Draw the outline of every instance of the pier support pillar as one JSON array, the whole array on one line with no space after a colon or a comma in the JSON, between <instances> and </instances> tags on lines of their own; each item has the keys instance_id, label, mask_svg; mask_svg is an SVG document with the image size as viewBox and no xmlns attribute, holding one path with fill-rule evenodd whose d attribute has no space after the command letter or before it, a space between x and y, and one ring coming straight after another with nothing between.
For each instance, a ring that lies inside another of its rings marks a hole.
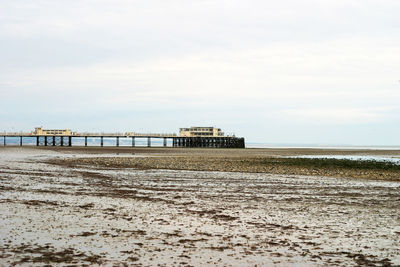
<instances>
[{"instance_id":1,"label":"pier support pillar","mask_svg":"<svg viewBox=\"0 0 400 267\"><path fill-rule=\"evenodd\" d=\"M167 145L167 139L165 136L163 139L163 146L166 147Z\"/></svg>"},{"instance_id":2,"label":"pier support pillar","mask_svg":"<svg viewBox=\"0 0 400 267\"><path fill-rule=\"evenodd\" d=\"M69 136L68 139L69 139L68 142L68 146L70 146L71 148L72 144L72 136Z\"/></svg>"},{"instance_id":3,"label":"pier support pillar","mask_svg":"<svg viewBox=\"0 0 400 267\"><path fill-rule=\"evenodd\" d=\"M135 137L132 137L132 147L135 147Z\"/></svg>"},{"instance_id":4,"label":"pier support pillar","mask_svg":"<svg viewBox=\"0 0 400 267\"><path fill-rule=\"evenodd\" d=\"M102 148L104 144L103 140L104 142L103 137L104 136L101 136L101 146Z\"/></svg>"},{"instance_id":5,"label":"pier support pillar","mask_svg":"<svg viewBox=\"0 0 400 267\"><path fill-rule=\"evenodd\" d=\"M119 137L116 137L116 146L119 147Z\"/></svg>"},{"instance_id":6,"label":"pier support pillar","mask_svg":"<svg viewBox=\"0 0 400 267\"><path fill-rule=\"evenodd\" d=\"M44 137L45 141L44 139L45 146L47 146L47 136Z\"/></svg>"},{"instance_id":7,"label":"pier support pillar","mask_svg":"<svg viewBox=\"0 0 400 267\"><path fill-rule=\"evenodd\" d=\"M87 136L85 136L85 147L87 147Z\"/></svg>"},{"instance_id":8,"label":"pier support pillar","mask_svg":"<svg viewBox=\"0 0 400 267\"><path fill-rule=\"evenodd\" d=\"M6 136L2 137L4 138L3 141L3 146L6 146Z\"/></svg>"},{"instance_id":9,"label":"pier support pillar","mask_svg":"<svg viewBox=\"0 0 400 267\"><path fill-rule=\"evenodd\" d=\"M62 136L60 142L60 146L63 147L64 145L64 136Z\"/></svg>"},{"instance_id":10,"label":"pier support pillar","mask_svg":"<svg viewBox=\"0 0 400 267\"><path fill-rule=\"evenodd\" d=\"M22 146L22 138L24 137L20 136L20 146Z\"/></svg>"},{"instance_id":11,"label":"pier support pillar","mask_svg":"<svg viewBox=\"0 0 400 267\"><path fill-rule=\"evenodd\" d=\"M55 146L56 144L56 136L53 136L52 145Z\"/></svg>"},{"instance_id":12,"label":"pier support pillar","mask_svg":"<svg viewBox=\"0 0 400 267\"><path fill-rule=\"evenodd\" d=\"M36 146L39 146L39 136L36 136Z\"/></svg>"},{"instance_id":13,"label":"pier support pillar","mask_svg":"<svg viewBox=\"0 0 400 267\"><path fill-rule=\"evenodd\" d=\"M150 147L151 145L151 139L152 138L148 137L147 142L147 146Z\"/></svg>"}]
</instances>

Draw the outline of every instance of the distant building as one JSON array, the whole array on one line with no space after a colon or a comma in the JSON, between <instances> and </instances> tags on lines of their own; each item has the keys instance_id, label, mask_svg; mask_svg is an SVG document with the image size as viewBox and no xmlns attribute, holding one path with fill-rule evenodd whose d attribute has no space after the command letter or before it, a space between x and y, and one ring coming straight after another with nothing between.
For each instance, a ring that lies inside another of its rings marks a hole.
<instances>
[{"instance_id":1,"label":"distant building","mask_svg":"<svg viewBox=\"0 0 400 267\"><path fill-rule=\"evenodd\" d=\"M53 135L51 136L58 135L65 135L70 136L75 134L69 129L42 129L42 127L36 127L33 133L35 135Z\"/></svg>"},{"instance_id":2,"label":"distant building","mask_svg":"<svg viewBox=\"0 0 400 267\"><path fill-rule=\"evenodd\" d=\"M188 128L180 128L180 136L187 137L220 137L224 136L224 134L221 130L220 128L208 127L192 127Z\"/></svg>"}]
</instances>

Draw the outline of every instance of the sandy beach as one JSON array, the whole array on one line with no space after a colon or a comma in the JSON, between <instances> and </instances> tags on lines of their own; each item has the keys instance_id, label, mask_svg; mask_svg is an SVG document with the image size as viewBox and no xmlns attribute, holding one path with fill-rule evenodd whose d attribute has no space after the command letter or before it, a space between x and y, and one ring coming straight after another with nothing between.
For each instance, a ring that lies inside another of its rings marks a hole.
<instances>
[{"instance_id":1,"label":"sandy beach","mask_svg":"<svg viewBox=\"0 0 400 267\"><path fill-rule=\"evenodd\" d=\"M323 164L317 160L295 160L289 157L310 156L332 157L337 156L372 157L387 157L400 158L400 150L332 149L270 148L258 149L205 149L183 148L90 148L78 148L63 149L57 148L51 150L60 152L67 151L100 156L98 157L62 160L54 160L50 163L67 166L84 165L88 166L145 169L161 169L207 171L241 172L252 173L264 173L286 175L305 175L350 178L360 178L382 180L400 181L400 167L394 168L372 168L369 163L362 166L349 166L340 162L327 162ZM126 157L100 157L108 153L126 155ZM129 155L144 156L142 157L129 157Z\"/></svg>"},{"instance_id":2,"label":"sandy beach","mask_svg":"<svg viewBox=\"0 0 400 267\"><path fill-rule=\"evenodd\" d=\"M195 155L231 155L244 156L248 155L257 156L282 156L305 155L391 155L400 157L400 150L384 149L349 149L337 148L339 149L327 148L257 148L235 149L227 149L219 148L215 149L211 148L192 148L150 147L152 148L144 147L84 147L80 147L29 147L29 149L47 150L61 152L78 152L84 154L106 154L110 153L119 154L132 154L132 153L161 155L165 154L172 155L180 155L184 154Z\"/></svg>"},{"instance_id":3,"label":"sandy beach","mask_svg":"<svg viewBox=\"0 0 400 267\"><path fill-rule=\"evenodd\" d=\"M0 203L1 217L0 242L0 265L37 266L51 265L70 266L95 265L144 266L398 266L400 262L400 192L400 182L389 179L359 178L327 176L317 174L303 175L265 171L235 169L261 165L253 160L296 155L326 155L333 154L398 156L400 151L351 150L347 151L303 149L255 149L233 150L141 148L132 149L98 148L47 149L27 148L2 148L0 152L0 174L1 180Z\"/></svg>"}]
</instances>

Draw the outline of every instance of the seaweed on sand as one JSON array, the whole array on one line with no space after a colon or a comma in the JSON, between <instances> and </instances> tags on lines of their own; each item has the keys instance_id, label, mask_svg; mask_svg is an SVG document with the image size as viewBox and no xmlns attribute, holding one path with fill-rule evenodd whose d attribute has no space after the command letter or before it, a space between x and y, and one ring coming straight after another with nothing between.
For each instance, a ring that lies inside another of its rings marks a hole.
<instances>
[{"instance_id":1,"label":"seaweed on sand","mask_svg":"<svg viewBox=\"0 0 400 267\"><path fill-rule=\"evenodd\" d=\"M376 170L381 170L400 171L400 165L387 161L365 160L338 159L324 158L264 158L261 163L272 165L270 164L293 166L300 167L304 167L311 168L309 167L324 168L338 168L353 169Z\"/></svg>"}]
</instances>

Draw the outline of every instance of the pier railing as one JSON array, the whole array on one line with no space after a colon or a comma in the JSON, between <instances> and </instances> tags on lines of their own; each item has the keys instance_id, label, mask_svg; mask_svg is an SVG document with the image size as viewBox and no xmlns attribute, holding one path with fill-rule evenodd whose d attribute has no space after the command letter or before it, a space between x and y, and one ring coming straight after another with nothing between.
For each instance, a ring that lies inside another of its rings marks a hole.
<instances>
[{"instance_id":1,"label":"pier railing","mask_svg":"<svg viewBox=\"0 0 400 267\"><path fill-rule=\"evenodd\" d=\"M132 136L141 137L153 136L154 137L175 137L178 135L174 133L127 133L126 132L127 136L132 137Z\"/></svg>"},{"instance_id":2,"label":"pier railing","mask_svg":"<svg viewBox=\"0 0 400 267\"><path fill-rule=\"evenodd\" d=\"M0 136L21 136L32 135L32 133L26 132L0 132Z\"/></svg>"},{"instance_id":3,"label":"pier railing","mask_svg":"<svg viewBox=\"0 0 400 267\"><path fill-rule=\"evenodd\" d=\"M114 137L121 136L125 136L125 134L123 133L109 133L103 132L99 133L83 132L81 133L74 133L73 136L78 136L76 137L83 136L81 137L88 136L97 136L95 137L108 136Z\"/></svg>"},{"instance_id":4,"label":"pier railing","mask_svg":"<svg viewBox=\"0 0 400 267\"><path fill-rule=\"evenodd\" d=\"M38 135L34 133L30 132L0 132L0 136L18 137L21 136L27 137L30 136L34 137L37 136L68 136L83 137L87 136L96 137L103 137L101 136L108 137L149 137L147 136L154 137L175 137L179 136L175 133L132 133L134 132L122 133L118 132L114 133L100 132L101 133L86 132L67 134L42 134Z\"/></svg>"}]
</instances>

